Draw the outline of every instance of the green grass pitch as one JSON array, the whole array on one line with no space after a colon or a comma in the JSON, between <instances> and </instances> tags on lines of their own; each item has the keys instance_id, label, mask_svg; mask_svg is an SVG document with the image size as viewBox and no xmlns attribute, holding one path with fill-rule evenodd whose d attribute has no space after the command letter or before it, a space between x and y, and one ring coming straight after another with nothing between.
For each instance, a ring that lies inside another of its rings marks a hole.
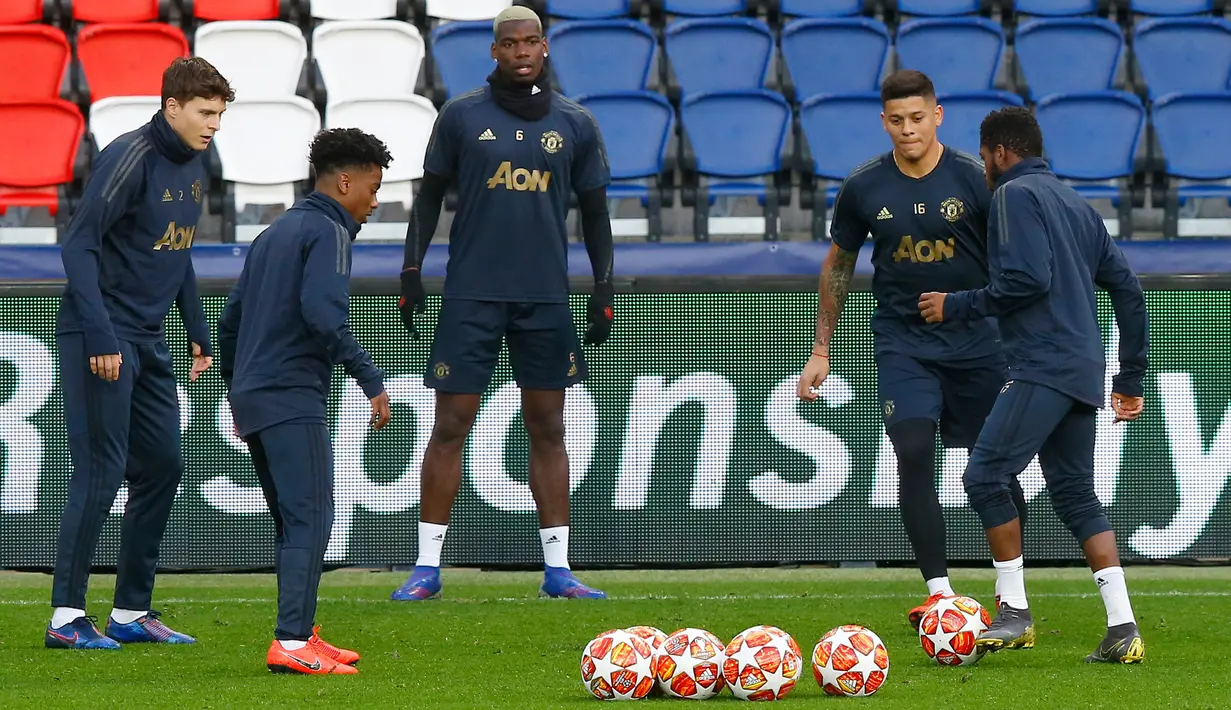
<instances>
[{"instance_id":1,"label":"green grass pitch","mask_svg":"<svg viewBox=\"0 0 1231 710\"><path fill-rule=\"evenodd\" d=\"M349 708L591 708L602 705L583 690L577 669L582 648L598 631L647 623L669 632L685 626L706 628L726 641L749 625L775 624L793 635L807 655L825 630L846 623L864 624L880 635L890 651L891 669L881 692L868 699L826 698L808 672L783 705L834 709L852 704L881 708L1147 709L1224 710L1231 706L1231 682L1225 642L1231 616L1231 568L1129 567L1128 582L1148 653L1142 666L1087 666L1082 659L1099 641L1106 623L1103 608L1088 571L1027 569L1027 585L1039 635L1035 649L992 654L971 668L941 668L925 657L904 613L923 597L917 571L807 568L668 572L584 572L581 577L612 595L608 601L538 600L539 574L444 570L445 599L423 603L390 603L388 595L404 575L346 569L325 575L318 614L325 639L363 653L358 677L273 676L263 662L273 632L275 584L271 575L163 575L154 599L169 625L199 638L193 647L129 646L118 652L53 651L42 648L42 631L49 617L49 576L0 573L0 708L297 708L302 706ZM994 591L991 571L959 570L952 577L959 591L990 604ZM103 618L110 611L111 576L92 579L89 611ZM726 692L707 703L727 707L740 702ZM659 699L640 702L660 707L689 701Z\"/></svg>"}]
</instances>

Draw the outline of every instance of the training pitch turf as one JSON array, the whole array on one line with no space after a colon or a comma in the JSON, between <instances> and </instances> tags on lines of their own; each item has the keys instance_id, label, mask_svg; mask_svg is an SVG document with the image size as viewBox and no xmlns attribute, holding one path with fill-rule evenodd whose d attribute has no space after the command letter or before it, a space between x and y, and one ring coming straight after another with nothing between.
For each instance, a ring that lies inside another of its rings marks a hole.
<instances>
[{"instance_id":1,"label":"training pitch turf","mask_svg":"<svg viewBox=\"0 0 1231 710\"><path fill-rule=\"evenodd\" d=\"M1129 567L1128 582L1148 655L1142 666L1087 666L1082 659L1100 640L1106 623L1103 608L1088 571L1027 569L1027 585L1039 635L1035 649L992 654L973 667L943 668L926 659L904 613L921 599L921 584L914 570L771 569L671 572L591 572L579 576L612 595L608 601L538 600L539 574L444 570L444 600L394 604L387 596L405 575L349 570L326 574L317 616L326 640L361 652L358 677L273 676L263 664L273 625L275 585L271 575L164 575L159 581L155 602L169 625L199 638L194 647L127 646L121 651L55 651L42 648L50 577L30 574L0 573L0 707L249 708L253 707L424 708L514 708L599 707L582 688L578 668L581 649L597 632L644 623L668 632L687 626L706 628L726 641L748 626L771 623L793 634L807 656L824 631L847 622L865 625L880 635L890 650L891 666L885 686L871 699L826 698L808 672L784 704L832 708L852 703L884 708L1145 709L1224 710L1231 706L1231 672L1224 643L1231 613L1231 568ZM958 570L952 577L959 591L989 604L994 596L991 572ZM111 576L93 578L89 611L102 617L110 611ZM709 702L727 706L739 702L726 691ZM689 701L659 699L642 702L680 705Z\"/></svg>"}]
</instances>

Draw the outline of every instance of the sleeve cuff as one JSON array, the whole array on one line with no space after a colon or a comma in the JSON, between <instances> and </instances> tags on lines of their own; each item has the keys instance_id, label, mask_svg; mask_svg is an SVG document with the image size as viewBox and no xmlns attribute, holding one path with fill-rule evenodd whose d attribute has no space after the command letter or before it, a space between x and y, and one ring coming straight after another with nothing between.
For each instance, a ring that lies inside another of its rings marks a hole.
<instances>
[{"instance_id":1,"label":"sleeve cuff","mask_svg":"<svg viewBox=\"0 0 1231 710\"><path fill-rule=\"evenodd\" d=\"M369 400L374 398L384 392L383 377L378 374L375 378L358 383L365 395Z\"/></svg>"},{"instance_id":2,"label":"sleeve cuff","mask_svg":"<svg viewBox=\"0 0 1231 710\"><path fill-rule=\"evenodd\" d=\"M88 356L92 357L97 356L115 354L120 352L118 341L114 335L108 332L85 333L85 341Z\"/></svg>"},{"instance_id":3,"label":"sleeve cuff","mask_svg":"<svg viewBox=\"0 0 1231 710\"><path fill-rule=\"evenodd\" d=\"M971 309L968 292L959 292L947 294L944 301L943 310L943 321L963 321L969 318Z\"/></svg>"},{"instance_id":4,"label":"sleeve cuff","mask_svg":"<svg viewBox=\"0 0 1231 710\"><path fill-rule=\"evenodd\" d=\"M1117 375L1113 377L1113 392L1130 397L1143 397L1143 377L1138 375Z\"/></svg>"}]
</instances>

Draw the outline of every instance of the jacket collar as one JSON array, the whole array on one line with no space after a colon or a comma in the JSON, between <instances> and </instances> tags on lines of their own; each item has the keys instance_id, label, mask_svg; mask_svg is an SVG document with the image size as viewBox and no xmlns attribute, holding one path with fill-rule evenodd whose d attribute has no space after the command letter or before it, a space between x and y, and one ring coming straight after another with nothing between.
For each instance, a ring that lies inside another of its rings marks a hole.
<instances>
[{"instance_id":1,"label":"jacket collar","mask_svg":"<svg viewBox=\"0 0 1231 710\"><path fill-rule=\"evenodd\" d=\"M1051 173L1048 162L1041 158L1025 158L1007 170L998 178L996 187L999 187L1012 180L1025 175L1032 174Z\"/></svg>"},{"instance_id":2,"label":"jacket collar","mask_svg":"<svg viewBox=\"0 0 1231 710\"><path fill-rule=\"evenodd\" d=\"M200 155L201 151L194 150L187 145L183 141L169 124L160 109L153 117L149 124L149 134L156 149L165 157L178 164L185 164Z\"/></svg>"},{"instance_id":3,"label":"jacket collar","mask_svg":"<svg viewBox=\"0 0 1231 710\"><path fill-rule=\"evenodd\" d=\"M308 209L313 209L323 213L335 222L342 225L348 233L353 241L360 230L361 226L340 203L331 197L318 191L313 191L300 204Z\"/></svg>"}]
</instances>

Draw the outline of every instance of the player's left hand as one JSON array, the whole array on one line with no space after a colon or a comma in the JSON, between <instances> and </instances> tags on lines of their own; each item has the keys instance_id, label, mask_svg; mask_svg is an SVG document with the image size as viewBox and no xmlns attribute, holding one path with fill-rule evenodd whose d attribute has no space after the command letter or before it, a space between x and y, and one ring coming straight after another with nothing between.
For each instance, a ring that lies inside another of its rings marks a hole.
<instances>
[{"instance_id":1,"label":"player's left hand","mask_svg":"<svg viewBox=\"0 0 1231 710\"><path fill-rule=\"evenodd\" d=\"M947 294L943 293L930 292L921 294L918 305L920 312L926 323L939 323L943 321L944 302Z\"/></svg>"},{"instance_id":2,"label":"player's left hand","mask_svg":"<svg viewBox=\"0 0 1231 710\"><path fill-rule=\"evenodd\" d=\"M379 394L370 400L372 411L370 421L371 428L378 431L390 422L391 418L391 413L390 400L387 391L383 391Z\"/></svg>"},{"instance_id":3,"label":"player's left hand","mask_svg":"<svg viewBox=\"0 0 1231 710\"><path fill-rule=\"evenodd\" d=\"M596 283L589 299L587 310L589 326L584 338L585 344L603 344L609 337L611 332L614 314L613 310L614 288L609 281Z\"/></svg>"},{"instance_id":4,"label":"player's left hand","mask_svg":"<svg viewBox=\"0 0 1231 710\"><path fill-rule=\"evenodd\" d=\"M1132 397L1117 393L1112 393L1112 404L1115 411L1115 422L1128 421L1133 421L1140 417L1144 409L1144 401L1143 397Z\"/></svg>"},{"instance_id":5,"label":"player's left hand","mask_svg":"<svg viewBox=\"0 0 1231 710\"><path fill-rule=\"evenodd\" d=\"M212 366L213 359L212 356L202 354L202 350L200 345L196 343L192 343L192 357L193 359L190 374L190 381L195 382L199 376Z\"/></svg>"}]
</instances>

